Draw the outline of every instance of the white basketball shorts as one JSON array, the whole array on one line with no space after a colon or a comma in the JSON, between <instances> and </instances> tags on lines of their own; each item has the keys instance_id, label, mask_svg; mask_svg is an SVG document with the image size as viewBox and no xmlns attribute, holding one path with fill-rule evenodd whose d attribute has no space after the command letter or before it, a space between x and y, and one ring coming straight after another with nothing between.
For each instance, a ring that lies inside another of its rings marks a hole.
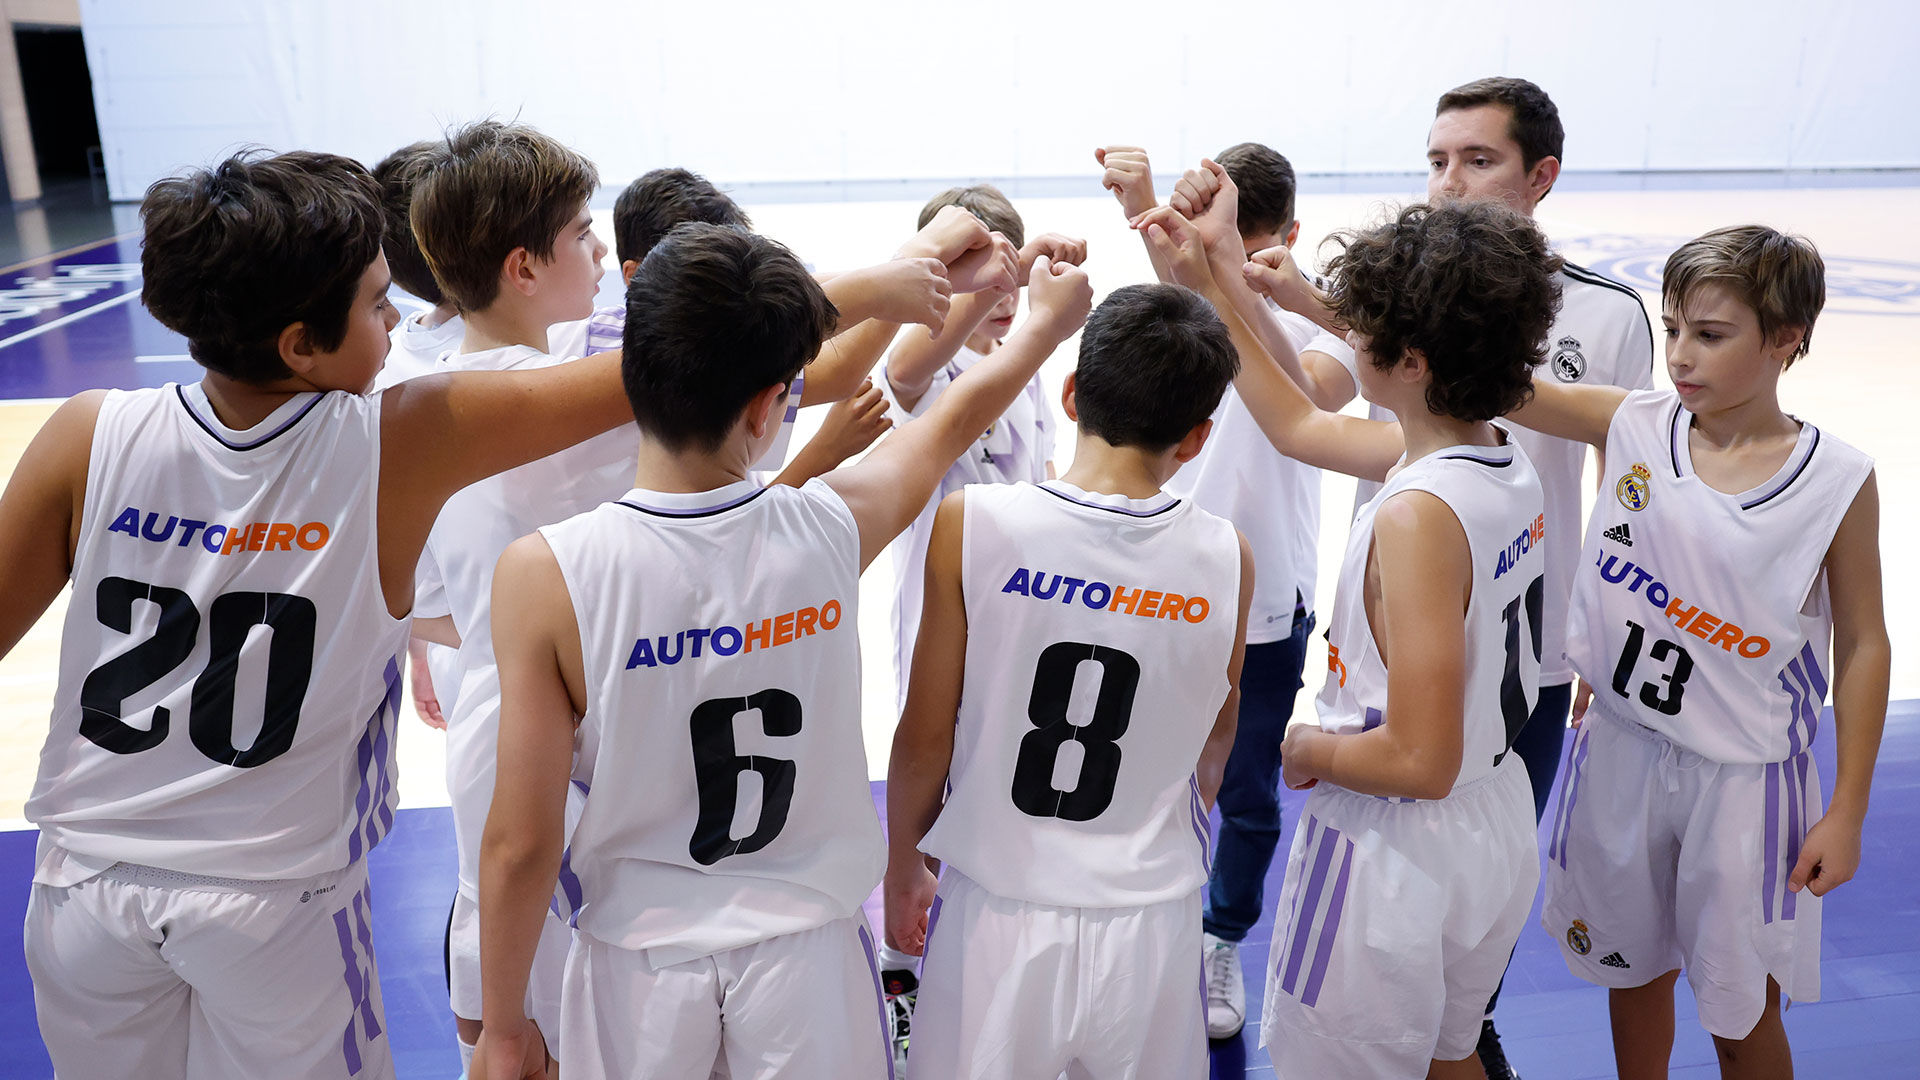
<instances>
[{"instance_id":1,"label":"white basketball shorts","mask_svg":"<svg viewBox=\"0 0 1920 1080\"><path fill-rule=\"evenodd\" d=\"M872 938L860 913L816 928L655 969L642 951L612 946L575 931L565 970L561 1034L567 1076L620 1080L706 1080L717 1075L746 1080L889 1080L892 1070L891 1046Z\"/></svg>"},{"instance_id":2,"label":"white basketball shorts","mask_svg":"<svg viewBox=\"0 0 1920 1080\"><path fill-rule=\"evenodd\" d=\"M1807 751L1778 764L1727 764L1704 759L1643 726L1591 709L1572 745L1549 848L1543 928L1556 938L1573 974L1609 989L1637 987L1680 967L1687 973L1703 1027L1720 1038L1744 1039L1762 1016L1768 975L1795 1001L1818 1000L1821 900L1809 892L1790 893L1785 887L1808 828L1822 805L1819 772Z\"/></svg>"},{"instance_id":3,"label":"white basketball shorts","mask_svg":"<svg viewBox=\"0 0 1920 1080\"><path fill-rule=\"evenodd\" d=\"M1358 794L1323 783L1314 788L1298 821L1275 916L1261 1037L1279 1078L1302 1080L1336 1077L1425 1077L1431 1061L1466 1059L1476 1047L1487 1002L1497 987L1531 907L1539 875L1531 791L1524 765L1512 755L1491 774L1439 800L1403 801Z\"/></svg>"},{"instance_id":4,"label":"white basketball shorts","mask_svg":"<svg viewBox=\"0 0 1920 1080\"><path fill-rule=\"evenodd\" d=\"M558 1038L560 1018L561 986L571 934L568 924L549 908L537 945L523 1006L526 1016L536 1022L547 1040L549 1052L555 1060L562 1060ZM451 1009L457 1017L477 1021L483 1018L482 979L480 960L480 929L478 904L462 892L455 899L449 930L448 953Z\"/></svg>"},{"instance_id":5,"label":"white basketball shorts","mask_svg":"<svg viewBox=\"0 0 1920 1080\"><path fill-rule=\"evenodd\" d=\"M259 882L206 877L123 863L69 887L34 884L25 924L25 946L41 1033L58 1074L73 1077L140 1077L158 1080L258 1080L261 1076L298 1080L390 1080L394 1075L371 937L371 912L366 863L362 859L339 871L303 879Z\"/></svg>"},{"instance_id":6,"label":"white basketball shorts","mask_svg":"<svg viewBox=\"0 0 1920 1080\"><path fill-rule=\"evenodd\" d=\"M1113 908L1061 908L996 896L949 865L943 875L931 917L920 991L915 1008L910 1059L912 1080L1031 1080L1132 1078L1166 1080L1205 1077L1207 1068L1200 888L1185 898L1144 906Z\"/></svg>"}]
</instances>

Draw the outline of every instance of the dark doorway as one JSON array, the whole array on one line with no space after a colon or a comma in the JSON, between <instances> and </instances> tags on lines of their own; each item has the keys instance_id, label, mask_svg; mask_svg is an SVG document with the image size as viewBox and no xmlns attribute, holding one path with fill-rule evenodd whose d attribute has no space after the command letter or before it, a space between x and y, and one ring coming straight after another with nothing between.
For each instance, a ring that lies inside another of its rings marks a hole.
<instances>
[{"instance_id":1,"label":"dark doorway","mask_svg":"<svg viewBox=\"0 0 1920 1080\"><path fill-rule=\"evenodd\" d=\"M100 140L88 66L80 29L15 27L14 34L35 153L43 184L54 184L65 180L90 178L97 169Z\"/></svg>"}]
</instances>

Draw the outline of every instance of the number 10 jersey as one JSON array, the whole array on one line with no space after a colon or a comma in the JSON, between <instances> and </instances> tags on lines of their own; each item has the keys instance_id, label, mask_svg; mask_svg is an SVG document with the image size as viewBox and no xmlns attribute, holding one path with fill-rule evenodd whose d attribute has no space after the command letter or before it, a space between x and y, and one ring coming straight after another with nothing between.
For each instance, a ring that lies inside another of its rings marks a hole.
<instances>
[{"instance_id":1,"label":"number 10 jersey","mask_svg":"<svg viewBox=\"0 0 1920 1080\"><path fill-rule=\"evenodd\" d=\"M197 385L108 393L95 424L50 730L26 812L45 838L36 882L67 887L122 861L201 875L253 880L299 878L338 870L365 855L393 824L394 735L407 621L390 617L380 580L376 537L380 399L345 393L298 394L249 431L225 428Z\"/></svg>"},{"instance_id":2,"label":"number 10 jersey","mask_svg":"<svg viewBox=\"0 0 1920 1080\"><path fill-rule=\"evenodd\" d=\"M580 634L587 701L577 738L576 778L589 787L571 846L561 887L577 891L575 927L602 943L645 952L655 968L821 926L854 913L879 881L886 854L868 777L862 732L857 612L860 542L852 513L831 487L816 479L800 489L743 482L691 495L634 490L621 499L542 530L565 579Z\"/></svg>"},{"instance_id":3,"label":"number 10 jersey","mask_svg":"<svg viewBox=\"0 0 1920 1080\"><path fill-rule=\"evenodd\" d=\"M999 897L1063 907L1135 907L1186 897L1206 881L1209 826L1195 777L1197 761L1229 690L1227 675L1238 624L1241 548L1232 524L1168 494L1144 500L1088 492L1060 480L1038 485L975 485L965 488L962 585L968 624L965 671L947 801L921 846Z\"/></svg>"}]
</instances>

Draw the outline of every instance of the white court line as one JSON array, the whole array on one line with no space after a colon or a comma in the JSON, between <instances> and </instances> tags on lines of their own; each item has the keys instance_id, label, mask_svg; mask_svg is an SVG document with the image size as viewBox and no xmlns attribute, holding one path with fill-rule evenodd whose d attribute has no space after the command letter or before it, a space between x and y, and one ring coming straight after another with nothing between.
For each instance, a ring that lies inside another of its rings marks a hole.
<instances>
[{"instance_id":1,"label":"white court line","mask_svg":"<svg viewBox=\"0 0 1920 1080\"><path fill-rule=\"evenodd\" d=\"M135 357L135 362L140 364L163 363L195 363L194 358L188 354L171 354L169 355L144 355Z\"/></svg>"},{"instance_id":2,"label":"white court line","mask_svg":"<svg viewBox=\"0 0 1920 1080\"><path fill-rule=\"evenodd\" d=\"M103 310L126 302L139 296L140 289L134 289L96 305L62 317L0 341L0 349L37 336Z\"/></svg>"}]
</instances>

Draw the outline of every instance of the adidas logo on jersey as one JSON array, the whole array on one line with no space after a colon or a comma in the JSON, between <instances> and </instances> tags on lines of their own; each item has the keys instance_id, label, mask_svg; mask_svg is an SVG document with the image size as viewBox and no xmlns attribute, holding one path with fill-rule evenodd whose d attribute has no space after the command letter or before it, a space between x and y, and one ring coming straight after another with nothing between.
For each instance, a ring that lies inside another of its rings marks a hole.
<instances>
[{"instance_id":1,"label":"adidas logo on jersey","mask_svg":"<svg viewBox=\"0 0 1920 1080\"><path fill-rule=\"evenodd\" d=\"M1601 965L1621 969L1630 969L1631 965L1626 962L1619 952L1613 952L1604 957L1599 961Z\"/></svg>"},{"instance_id":2,"label":"adidas logo on jersey","mask_svg":"<svg viewBox=\"0 0 1920 1080\"><path fill-rule=\"evenodd\" d=\"M1628 524L1623 523L1603 532L1604 538L1629 547L1633 546Z\"/></svg>"}]
</instances>

